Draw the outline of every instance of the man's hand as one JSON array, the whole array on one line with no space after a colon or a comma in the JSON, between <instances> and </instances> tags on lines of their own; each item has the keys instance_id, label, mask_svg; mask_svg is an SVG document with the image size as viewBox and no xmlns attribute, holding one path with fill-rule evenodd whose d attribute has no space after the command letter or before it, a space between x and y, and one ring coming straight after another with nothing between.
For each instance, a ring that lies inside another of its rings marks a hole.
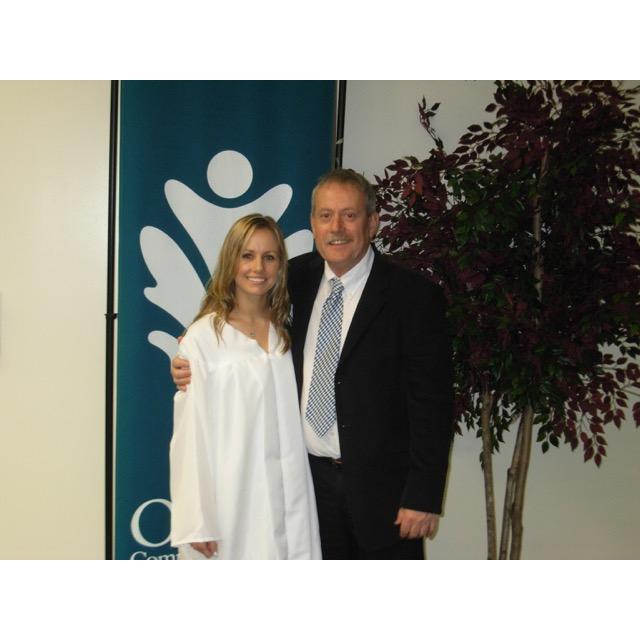
<instances>
[{"instance_id":1,"label":"man's hand","mask_svg":"<svg viewBox=\"0 0 640 640\"><path fill-rule=\"evenodd\" d=\"M217 542L213 541L209 541L205 542L191 543L191 547L198 551L205 556L210 559L213 555L217 555Z\"/></svg>"},{"instance_id":2,"label":"man's hand","mask_svg":"<svg viewBox=\"0 0 640 640\"><path fill-rule=\"evenodd\" d=\"M420 538L427 537L432 540L437 532L439 521L439 515L431 513L418 511L400 507L396 520L394 524L400 525L400 529L399 533L401 538Z\"/></svg>"},{"instance_id":3,"label":"man's hand","mask_svg":"<svg viewBox=\"0 0 640 640\"><path fill-rule=\"evenodd\" d=\"M180 391L186 391L187 387L191 380L191 374L189 361L177 356L171 360L171 375L174 383Z\"/></svg>"}]
</instances>

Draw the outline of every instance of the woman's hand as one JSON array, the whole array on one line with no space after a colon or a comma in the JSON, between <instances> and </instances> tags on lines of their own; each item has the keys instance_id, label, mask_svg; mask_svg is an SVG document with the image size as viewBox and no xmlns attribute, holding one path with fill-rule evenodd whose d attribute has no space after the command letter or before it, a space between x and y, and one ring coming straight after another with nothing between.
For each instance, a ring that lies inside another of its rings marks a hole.
<instances>
[{"instance_id":1,"label":"woman's hand","mask_svg":"<svg viewBox=\"0 0 640 640\"><path fill-rule=\"evenodd\" d=\"M213 556L217 556L217 541L208 541L206 542L198 542L190 543L190 546L208 558L210 558Z\"/></svg>"}]
</instances>

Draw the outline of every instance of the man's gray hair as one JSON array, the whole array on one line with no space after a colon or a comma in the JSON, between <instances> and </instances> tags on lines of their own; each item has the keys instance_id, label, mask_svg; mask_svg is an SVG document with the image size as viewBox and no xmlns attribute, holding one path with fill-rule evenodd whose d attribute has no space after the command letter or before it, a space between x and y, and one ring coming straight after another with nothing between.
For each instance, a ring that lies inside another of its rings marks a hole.
<instances>
[{"instance_id":1,"label":"man's gray hair","mask_svg":"<svg viewBox=\"0 0 640 640\"><path fill-rule=\"evenodd\" d=\"M365 201L366 211L369 215L376 212L377 208L376 203L376 193L374 188L363 175L351 169L336 168L328 172L319 178L317 183L312 193L311 202L311 214L315 209L316 195L319 188L329 183L350 184L357 188L365 197Z\"/></svg>"}]
</instances>

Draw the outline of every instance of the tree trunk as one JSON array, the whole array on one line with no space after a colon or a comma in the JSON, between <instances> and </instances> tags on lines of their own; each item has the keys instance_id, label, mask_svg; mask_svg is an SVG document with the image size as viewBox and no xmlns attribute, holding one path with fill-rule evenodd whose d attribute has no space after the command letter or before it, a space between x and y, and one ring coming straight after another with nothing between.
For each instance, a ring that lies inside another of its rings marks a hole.
<instances>
[{"instance_id":1,"label":"tree trunk","mask_svg":"<svg viewBox=\"0 0 640 640\"><path fill-rule=\"evenodd\" d=\"M533 423L535 415L532 406L528 403L523 412L518 432L517 451L517 462L508 472L514 471L515 477L510 478L512 494L509 504L509 523L511 532L510 559L520 559L521 555L523 528L523 514L525 490L530 460ZM533 272L538 301L542 302L542 287L544 272L542 250L542 217L541 194L542 186L548 172L549 160L549 150L547 149L542 158L536 193L532 198L533 214L533 222L532 229L535 242L532 258Z\"/></svg>"},{"instance_id":2,"label":"tree trunk","mask_svg":"<svg viewBox=\"0 0 640 640\"><path fill-rule=\"evenodd\" d=\"M513 503L511 511L511 523L512 537L510 553L510 559L520 559L521 553L523 530L523 512L526 482L528 474L531 450L532 433L534 414L532 407L528 404L524 411L520 429L522 436L514 493Z\"/></svg>"},{"instance_id":3,"label":"tree trunk","mask_svg":"<svg viewBox=\"0 0 640 640\"><path fill-rule=\"evenodd\" d=\"M507 482L505 490L505 496L503 508L503 514L501 534L500 551L499 558L502 560L507 558L509 547L511 532L511 526L516 483L517 480L522 448L524 414L521 419L518 427L511 465L507 472Z\"/></svg>"},{"instance_id":4,"label":"tree trunk","mask_svg":"<svg viewBox=\"0 0 640 640\"><path fill-rule=\"evenodd\" d=\"M492 456L493 452L491 428L490 427L490 419L494 398L492 394L488 389L488 385L483 384L481 421L482 437L482 462L485 492L487 535L488 555L487 559L491 560L495 560L497 556L496 522L494 484L493 479Z\"/></svg>"}]
</instances>

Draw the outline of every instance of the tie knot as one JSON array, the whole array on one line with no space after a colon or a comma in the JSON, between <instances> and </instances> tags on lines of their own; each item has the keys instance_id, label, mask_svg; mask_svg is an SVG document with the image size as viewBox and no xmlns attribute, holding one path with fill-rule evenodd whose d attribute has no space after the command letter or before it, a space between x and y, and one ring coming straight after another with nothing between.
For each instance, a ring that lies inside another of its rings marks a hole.
<instances>
[{"instance_id":1,"label":"tie knot","mask_svg":"<svg viewBox=\"0 0 640 640\"><path fill-rule=\"evenodd\" d=\"M344 288L344 286L340 279L334 276L329 282L331 286L331 291L330 295L341 294Z\"/></svg>"}]
</instances>

